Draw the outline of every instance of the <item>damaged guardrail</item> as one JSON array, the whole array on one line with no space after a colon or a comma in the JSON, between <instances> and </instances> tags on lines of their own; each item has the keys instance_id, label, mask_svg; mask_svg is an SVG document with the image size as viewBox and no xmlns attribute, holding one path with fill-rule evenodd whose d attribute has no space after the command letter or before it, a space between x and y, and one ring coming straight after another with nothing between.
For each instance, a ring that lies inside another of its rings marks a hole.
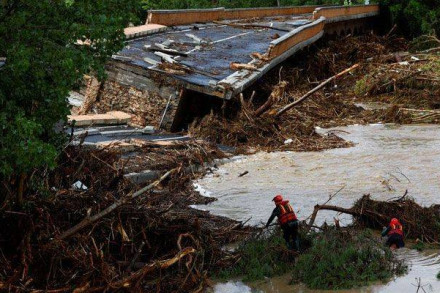
<instances>
[{"instance_id":1,"label":"damaged guardrail","mask_svg":"<svg viewBox=\"0 0 440 293\"><path fill-rule=\"evenodd\" d=\"M355 19L358 18L363 18L378 15L380 11L379 5L359 5L357 6L331 7L322 7L316 8L313 14L313 19L318 19L322 17L326 17L326 23L336 22Z\"/></svg>"},{"instance_id":2,"label":"damaged guardrail","mask_svg":"<svg viewBox=\"0 0 440 293\"><path fill-rule=\"evenodd\" d=\"M219 20L225 9L223 6L219 8L209 9L196 9L174 10L155 10L149 11L146 23L149 24L153 23L158 24L169 26L190 24L200 22L211 22L217 20Z\"/></svg>"},{"instance_id":3,"label":"damaged guardrail","mask_svg":"<svg viewBox=\"0 0 440 293\"><path fill-rule=\"evenodd\" d=\"M260 18L265 17L288 15L313 13L313 19L317 20L321 17L326 17L327 22L334 22L377 15L379 14L379 5L359 5L355 6L327 6L300 6L278 7L249 8L237 9L225 9L224 7L209 9L164 10L149 10L146 24L152 23L170 26L191 24L195 23L212 22L221 20L232 19Z\"/></svg>"},{"instance_id":4,"label":"damaged guardrail","mask_svg":"<svg viewBox=\"0 0 440 293\"><path fill-rule=\"evenodd\" d=\"M267 54L269 58L274 58L279 56L293 47L304 41L311 39L319 34L323 31L324 25L326 19L324 17L320 17L320 18L312 23L300 27L295 29L270 43L270 46Z\"/></svg>"},{"instance_id":5,"label":"damaged guardrail","mask_svg":"<svg viewBox=\"0 0 440 293\"><path fill-rule=\"evenodd\" d=\"M170 26L191 24L195 23L212 22L227 19L241 19L258 17L256 18L275 16L312 13L318 6L289 6L291 7L270 8L266 7L262 8L227 9L223 7L211 9L198 9L176 10L152 10L148 12L147 25L152 23Z\"/></svg>"},{"instance_id":6,"label":"damaged guardrail","mask_svg":"<svg viewBox=\"0 0 440 293\"><path fill-rule=\"evenodd\" d=\"M266 17L287 15L298 14L304 14L311 13L319 6L290 6L288 7L272 7L254 8L232 9L225 9L222 15L222 19L242 19L251 18L258 17L256 18Z\"/></svg>"}]
</instances>

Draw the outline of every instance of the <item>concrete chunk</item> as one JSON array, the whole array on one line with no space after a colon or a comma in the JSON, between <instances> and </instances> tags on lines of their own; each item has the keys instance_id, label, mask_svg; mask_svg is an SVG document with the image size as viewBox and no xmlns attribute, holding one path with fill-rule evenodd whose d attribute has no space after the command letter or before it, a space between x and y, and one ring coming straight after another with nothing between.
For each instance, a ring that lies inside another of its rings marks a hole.
<instances>
[{"instance_id":1,"label":"concrete chunk","mask_svg":"<svg viewBox=\"0 0 440 293\"><path fill-rule=\"evenodd\" d=\"M147 24L145 25L137 26L133 27L129 27L124 29L124 33L127 39L131 39L157 33L167 30L167 27L162 25L156 24Z\"/></svg>"},{"instance_id":2,"label":"concrete chunk","mask_svg":"<svg viewBox=\"0 0 440 293\"><path fill-rule=\"evenodd\" d=\"M153 134L155 133L155 129L154 126L152 126L148 125L144 127L142 131L143 134Z\"/></svg>"}]
</instances>

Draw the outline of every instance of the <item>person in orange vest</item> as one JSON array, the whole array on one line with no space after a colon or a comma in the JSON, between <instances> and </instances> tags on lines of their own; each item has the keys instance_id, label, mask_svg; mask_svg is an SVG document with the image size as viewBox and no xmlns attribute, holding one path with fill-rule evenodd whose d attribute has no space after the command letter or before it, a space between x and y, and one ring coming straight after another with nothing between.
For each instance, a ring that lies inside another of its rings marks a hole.
<instances>
[{"instance_id":1,"label":"person in orange vest","mask_svg":"<svg viewBox=\"0 0 440 293\"><path fill-rule=\"evenodd\" d=\"M283 199L282 195L276 195L273 199L276 206L273 211L265 227L267 228L271 223L276 216L280 225L283 231L283 236L289 249L299 251L299 245L298 230L299 222L295 213L292 207L289 203L289 201ZM289 240L292 239L292 241Z\"/></svg>"},{"instance_id":2,"label":"person in orange vest","mask_svg":"<svg viewBox=\"0 0 440 293\"><path fill-rule=\"evenodd\" d=\"M404 238L403 227L399 220L396 218L392 218L388 226L383 230L382 235L383 237L387 236L388 238L386 242L387 245L392 249L396 249L401 248L405 246L403 238Z\"/></svg>"}]
</instances>

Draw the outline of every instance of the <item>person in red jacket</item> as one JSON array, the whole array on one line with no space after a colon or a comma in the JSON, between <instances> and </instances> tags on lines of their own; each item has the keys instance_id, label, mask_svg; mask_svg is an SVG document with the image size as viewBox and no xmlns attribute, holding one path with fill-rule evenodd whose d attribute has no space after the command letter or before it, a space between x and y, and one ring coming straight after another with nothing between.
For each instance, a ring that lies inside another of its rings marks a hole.
<instances>
[{"instance_id":1,"label":"person in red jacket","mask_svg":"<svg viewBox=\"0 0 440 293\"><path fill-rule=\"evenodd\" d=\"M404 239L403 227L399 220L396 218L392 218L388 226L384 230L383 229L382 236L387 236L388 238L386 242L387 245L392 249L396 249L404 247L404 242L403 237Z\"/></svg>"},{"instance_id":2,"label":"person in red jacket","mask_svg":"<svg viewBox=\"0 0 440 293\"><path fill-rule=\"evenodd\" d=\"M299 245L298 230L299 222L295 213L292 207L289 203L289 201L283 199L282 195L276 195L273 199L276 206L273 211L266 225L266 229L270 225L274 218L277 217L281 228L283 231L283 236L289 249L299 251Z\"/></svg>"}]
</instances>

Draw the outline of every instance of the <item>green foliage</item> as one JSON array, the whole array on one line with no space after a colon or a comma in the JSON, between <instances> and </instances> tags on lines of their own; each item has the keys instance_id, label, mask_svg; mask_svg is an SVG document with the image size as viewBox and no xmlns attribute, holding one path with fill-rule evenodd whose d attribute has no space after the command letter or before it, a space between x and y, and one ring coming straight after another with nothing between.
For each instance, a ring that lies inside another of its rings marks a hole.
<instances>
[{"instance_id":1,"label":"green foliage","mask_svg":"<svg viewBox=\"0 0 440 293\"><path fill-rule=\"evenodd\" d=\"M428 0L382 0L381 3L384 7L388 8L391 16L392 23L397 24L398 26L406 36L413 38L425 34L429 34L434 32L438 35L440 31L440 6L438 1Z\"/></svg>"},{"instance_id":2,"label":"green foliage","mask_svg":"<svg viewBox=\"0 0 440 293\"><path fill-rule=\"evenodd\" d=\"M436 277L437 277L438 280L440 280L440 272L439 272Z\"/></svg>"},{"instance_id":3,"label":"green foliage","mask_svg":"<svg viewBox=\"0 0 440 293\"><path fill-rule=\"evenodd\" d=\"M399 274L405 272L406 268L401 262L395 260L390 250L382 246L380 242L373 238L372 234L368 231L350 234L344 231L330 229L316 236L311 248L305 253L299 256L293 271L293 280L296 282L302 282L312 289L343 289L362 286L375 281L385 281L395 274Z\"/></svg>"},{"instance_id":4,"label":"green foliage","mask_svg":"<svg viewBox=\"0 0 440 293\"><path fill-rule=\"evenodd\" d=\"M0 57L7 57L6 64L0 68L0 179L14 178L20 174L25 174L39 167L53 167L62 140L56 125L65 121L69 110L65 99L69 91L81 80L83 75L92 71L103 77L104 65L109 56L122 48L124 40L123 30L138 7L137 0L99 0L95 1L77 0L56 1L44 0L36 1L4 0L0 4ZM78 40L91 44L83 46Z\"/></svg>"},{"instance_id":5,"label":"green foliage","mask_svg":"<svg viewBox=\"0 0 440 293\"><path fill-rule=\"evenodd\" d=\"M363 78L357 81L356 82L354 90L354 92L357 96L361 96L365 95L368 91L368 83L367 85L368 76L364 76Z\"/></svg>"},{"instance_id":6,"label":"green foliage","mask_svg":"<svg viewBox=\"0 0 440 293\"><path fill-rule=\"evenodd\" d=\"M416 250L419 251L423 251L425 248L426 250L425 243L421 241L418 241L414 244L413 244L411 248Z\"/></svg>"},{"instance_id":7,"label":"green foliage","mask_svg":"<svg viewBox=\"0 0 440 293\"><path fill-rule=\"evenodd\" d=\"M219 272L218 277L222 279L230 279L236 277L243 277L245 281L251 281L263 279L265 277L271 277L288 272L293 267L293 259L288 257L282 253L283 249L285 252L285 242L278 231L265 238L254 238L240 245L238 252L241 257L240 261L232 267L223 270Z\"/></svg>"}]
</instances>

